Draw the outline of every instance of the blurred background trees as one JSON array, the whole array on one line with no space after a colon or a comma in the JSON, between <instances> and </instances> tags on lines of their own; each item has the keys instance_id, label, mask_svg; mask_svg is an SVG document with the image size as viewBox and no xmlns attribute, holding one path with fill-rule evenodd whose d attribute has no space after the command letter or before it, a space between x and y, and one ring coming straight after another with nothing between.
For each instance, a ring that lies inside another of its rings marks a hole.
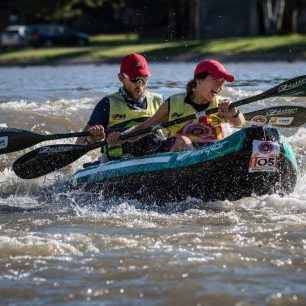
<instances>
[{"instance_id":1,"label":"blurred background trees","mask_svg":"<svg viewBox=\"0 0 306 306\"><path fill-rule=\"evenodd\" d=\"M299 32L306 33L306 0L205 0L79 0L0 0L0 30L11 24L24 24L50 22L57 22L71 26L77 29L91 33L138 32L142 36L161 36L167 38L196 38L259 35L284 34Z\"/></svg>"}]
</instances>

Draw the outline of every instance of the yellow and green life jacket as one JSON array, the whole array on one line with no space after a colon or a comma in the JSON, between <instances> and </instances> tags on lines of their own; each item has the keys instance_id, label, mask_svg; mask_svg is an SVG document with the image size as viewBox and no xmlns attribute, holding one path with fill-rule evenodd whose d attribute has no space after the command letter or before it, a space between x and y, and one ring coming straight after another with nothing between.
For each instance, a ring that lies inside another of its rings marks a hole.
<instances>
[{"instance_id":1,"label":"yellow and green life jacket","mask_svg":"<svg viewBox=\"0 0 306 306\"><path fill-rule=\"evenodd\" d=\"M222 128L222 124L225 120L216 113L197 118L188 122L184 122L168 128L169 132L169 137L178 135L180 136L184 135L189 137L192 141L201 142L211 142L225 138L224 137L224 132ZM185 117L192 114L196 113L196 111L192 105L185 102L186 93L174 94L170 99L169 114L169 120L177 119L181 117ZM217 96L213 98L206 110L218 107L223 98Z\"/></svg>"},{"instance_id":2,"label":"yellow and green life jacket","mask_svg":"<svg viewBox=\"0 0 306 306\"><path fill-rule=\"evenodd\" d=\"M119 128L123 130L136 126L143 122L154 115L157 110L163 102L162 96L155 93L145 92L146 102L147 102L146 109L139 108L135 109L131 108L119 92L106 96L108 97L110 106L108 128ZM122 148L119 144L115 146L106 146L106 152L109 158L113 159L117 159L121 157L123 153Z\"/></svg>"}]
</instances>

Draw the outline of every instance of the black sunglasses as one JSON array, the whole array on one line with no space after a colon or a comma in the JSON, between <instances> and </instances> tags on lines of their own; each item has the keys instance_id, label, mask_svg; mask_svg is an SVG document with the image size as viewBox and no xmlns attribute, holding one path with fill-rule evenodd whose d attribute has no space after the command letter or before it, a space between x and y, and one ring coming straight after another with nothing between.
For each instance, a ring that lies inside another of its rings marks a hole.
<instances>
[{"instance_id":1,"label":"black sunglasses","mask_svg":"<svg viewBox=\"0 0 306 306\"><path fill-rule=\"evenodd\" d=\"M148 82L149 78L150 77L140 77L133 79L129 78L125 73L122 73L123 77L128 79L133 83L138 83L140 82L144 84Z\"/></svg>"}]
</instances>

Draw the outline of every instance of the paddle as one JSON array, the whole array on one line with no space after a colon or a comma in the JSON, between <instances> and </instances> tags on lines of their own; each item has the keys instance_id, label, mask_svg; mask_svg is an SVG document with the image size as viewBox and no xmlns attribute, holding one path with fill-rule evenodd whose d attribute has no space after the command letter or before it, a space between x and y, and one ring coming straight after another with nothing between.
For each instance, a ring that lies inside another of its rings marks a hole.
<instances>
[{"instance_id":1,"label":"paddle","mask_svg":"<svg viewBox=\"0 0 306 306\"><path fill-rule=\"evenodd\" d=\"M16 128L4 128L0 127L0 154L3 154L18 151L27 148L44 141L60 139L76 137L81 137L88 136L91 134L88 132L79 132L60 134L49 134L51 135L38 134L33 132L20 129Z\"/></svg>"},{"instance_id":2,"label":"paddle","mask_svg":"<svg viewBox=\"0 0 306 306\"><path fill-rule=\"evenodd\" d=\"M76 132L60 134L40 134L16 128L10 128L0 127L0 155L2 154L9 153L25 149L32 146L44 141L68 138L89 136L91 134L87 131L83 132ZM113 129L109 129L108 132L115 131L124 131L118 128Z\"/></svg>"},{"instance_id":3,"label":"paddle","mask_svg":"<svg viewBox=\"0 0 306 306\"><path fill-rule=\"evenodd\" d=\"M244 114L245 119L251 123L262 124L267 124L275 126L284 127L288 128L291 127L296 127L306 123L306 108L301 106L276 106L272 107L247 113Z\"/></svg>"},{"instance_id":4,"label":"paddle","mask_svg":"<svg viewBox=\"0 0 306 306\"><path fill-rule=\"evenodd\" d=\"M34 150L22 156L14 162L13 169L17 176L24 179L29 179L36 178L54 171L66 166L75 161L91 150L96 149L107 144L106 140L89 145L76 145L70 144L45 146ZM305 96L306 92L306 75L305 75L284 82L260 94L232 103L230 107L240 106L251 103L258 100L276 96ZM206 111L197 113L160 124L157 128L165 128L183 122L192 120L199 117L217 112L219 108L214 108ZM149 133L157 127L149 127L142 130L121 135L119 139L123 140Z\"/></svg>"}]
</instances>

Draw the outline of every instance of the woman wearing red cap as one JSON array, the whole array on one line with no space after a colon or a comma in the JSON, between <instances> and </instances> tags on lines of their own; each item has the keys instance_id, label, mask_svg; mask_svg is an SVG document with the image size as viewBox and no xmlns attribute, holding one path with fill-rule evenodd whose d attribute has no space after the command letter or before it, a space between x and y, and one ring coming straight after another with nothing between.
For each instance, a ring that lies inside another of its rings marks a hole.
<instances>
[{"instance_id":1,"label":"woman wearing red cap","mask_svg":"<svg viewBox=\"0 0 306 306\"><path fill-rule=\"evenodd\" d=\"M105 136L105 128L124 130L137 125L154 115L163 102L162 96L158 94L146 91L147 83L151 74L146 60L142 55L133 53L126 56L121 60L120 71L118 78L123 86L116 92L107 96L100 100L93 111L84 131L90 130L91 136L78 138L77 144L90 144L102 140ZM156 148L157 144L155 143L153 135L149 135L133 143L126 143L121 146L119 145L106 147L106 152L109 159L115 159L120 158L122 154L143 155L147 152ZM115 135L119 134L113 131ZM112 139L112 132L110 136Z\"/></svg>"},{"instance_id":2,"label":"woman wearing red cap","mask_svg":"<svg viewBox=\"0 0 306 306\"><path fill-rule=\"evenodd\" d=\"M229 109L230 101L219 96L225 81L231 82L234 80L234 76L228 73L220 62L213 60L204 60L197 65L194 73L194 77L186 86L187 93L182 93L173 95L168 98L157 111L155 115L143 123L136 127L133 131L139 130L165 122L187 116L202 111L218 107L220 112L205 116L194 120L190 122L178 124L169 128L169 134L167 140L159 151L170 150L175 151L190 150L224 138L222 123L227 122L236 126L242 126L246 123L243 114L235 108ZM114 138L114 142L118 141Z\"/></svg>"}]
</instances>

